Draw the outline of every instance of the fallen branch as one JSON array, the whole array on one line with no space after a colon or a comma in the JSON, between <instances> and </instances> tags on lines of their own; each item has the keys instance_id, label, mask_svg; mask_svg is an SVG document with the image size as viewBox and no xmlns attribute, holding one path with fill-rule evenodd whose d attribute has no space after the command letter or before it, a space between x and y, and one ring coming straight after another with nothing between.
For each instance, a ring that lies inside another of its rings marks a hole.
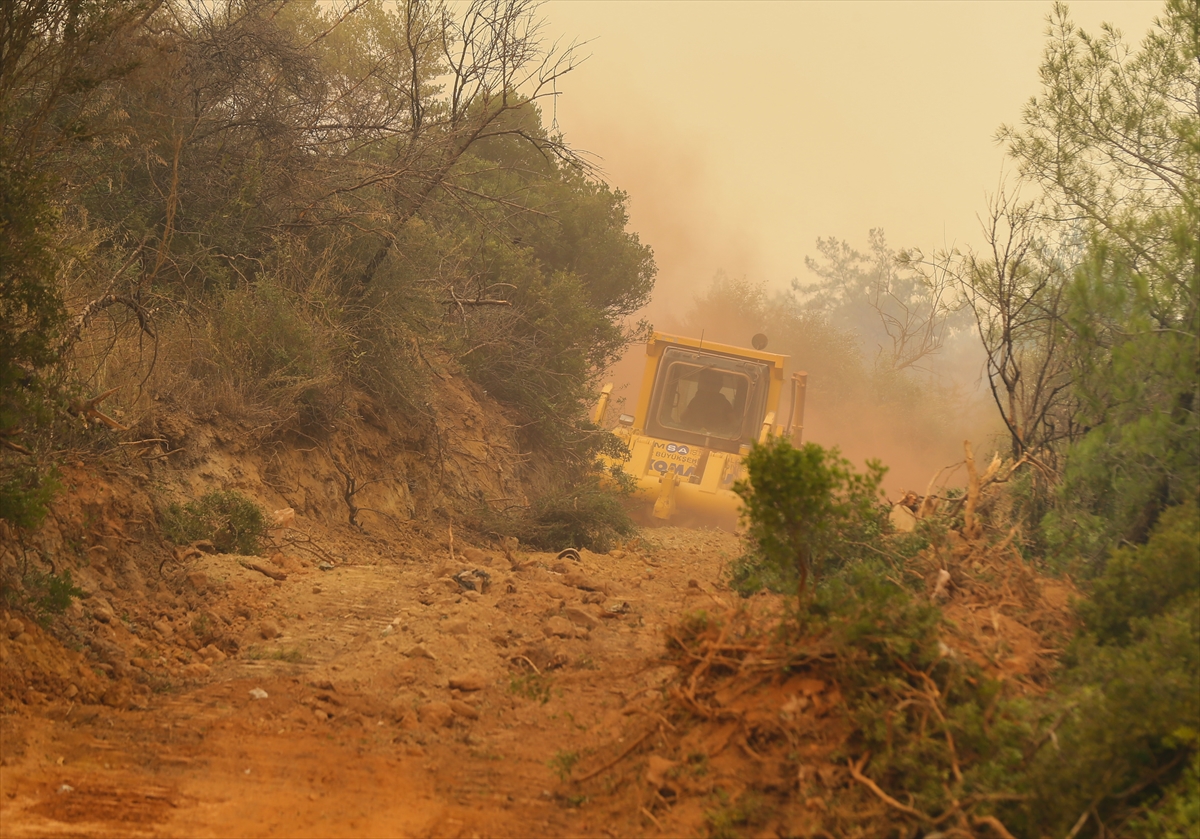
<instances>
[{"instance_id":1,"label":"fallen branch","mask_svg":"<svg viewBox=\"0 0 1200 839\"><path fill-rule=\"evenodd\" d=\"M279 581L283 581L287 579L287 574L278 570L269 568L255 562L251 562L243 560L239 560L239 564L247 569L255 571L275 580Z\"/></svg>"},{"instance_id":2,"label":"fallen branch","mask_svg":"<svg viewBox=\"0 0 1200 839\"><path fill-rule=\"evenodd\" d=\"M111 429L121 431L128 430L126 426L109 417L98 410L98 405L119 390L121 386L117 386L97 396L87 399L78 399L73 401L68 408L70 413L83 419L86 423L88 419L99 421Z\"/></svg>"},{"instance_id":3,"label":"fallen branch","mask_svg":"<svg viewBox=\"0 0 1200 839\"><path fill-rule=\"evenodd\" d=\"M978 827L983 825L987 826L999 836L1003 839L1016 839L994 815L987 815L985 816L972 816L971 821L973 826Z\"/></svg>"},{"instance_id":4,"label":"fallen branch","mask_svg":"<svg viewBox=\"0 0 1200 839\"><path fill-rule=\"evenodd\" d=\"M641 807L640 812L645 816L657 827L660 832L663 832L664 828L657 818L645 807Z\"/></svg>"},{"instance_id":5,"label":"fallen branch","mask_svg":"<svg viewBox=\"0 0 1200 839\"><path fill-rule=\"evenodd\" d=\"M614 759L596 769L577 779L577 782L587 781L605 771L611 768L621 761L643 744L657 729L652 728L646 732Z\"/></svg>"},{"instance_id":6,"label":"fallen branch","mask_svg":"<svg viewBox=\"0 0 1200 839\"><path fill-rule=\"evenodd\" d=\"M531 659L524 655L517 655L512 657L512 661L522 660L528 664L538 676L542 675L541 671Z\"/></svg>"},{"instance_id":7,"label":"fallen branch","mask_svg":"<svg viewBox=\"0 0 1200 839\"><path fill-rule=\"evenodd\" d=\"M22 428L18 426L7 429L0 430L0 446L13 450L26 455L31 455L32 453L28 448L12 441L8 438L16 435L22 433Z\"/></svg>"},{"instance_id":8,"label":"fallen branch","mask_svg":"<svg viewBox=\"0 0 1200 839\"><path fill-rule=\"evenodd\" d=\"M848 761L848 766L851 776L869 789L887 805L901 812L923 821L931 821L930 817L923 813L905 805L890 796L870 779L861 773L861 769L866 763L870 756L869 752L856 764L852 761Z\"/></svg>"}]
</instances>

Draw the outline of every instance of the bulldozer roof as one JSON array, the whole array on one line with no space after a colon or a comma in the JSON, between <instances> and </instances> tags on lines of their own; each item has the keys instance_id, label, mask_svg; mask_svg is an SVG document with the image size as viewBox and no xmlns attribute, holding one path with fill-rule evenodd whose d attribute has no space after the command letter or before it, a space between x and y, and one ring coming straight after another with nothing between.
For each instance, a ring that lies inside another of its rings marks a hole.
<instances>
[{"instance_id":1,"label":"bulldozer roof","mask_svg":"<svg viewBox=\"0 0 1200 839\"><path fill-rule=\"evenodd\" d=\"M749 348L719 343L713 341L655 331L648 342L648 350L657 343L683 346L700 350L763 361L771 364L780 369L784 368L788 360L789 356Z\"/></svg>"}]
</instances>

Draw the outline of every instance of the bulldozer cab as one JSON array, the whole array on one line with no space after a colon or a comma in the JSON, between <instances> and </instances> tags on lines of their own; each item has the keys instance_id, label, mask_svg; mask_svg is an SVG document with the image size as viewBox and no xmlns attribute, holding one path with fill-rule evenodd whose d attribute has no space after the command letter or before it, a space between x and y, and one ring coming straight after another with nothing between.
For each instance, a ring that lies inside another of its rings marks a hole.
<instances>
[{"instance_id":1,"label":"bulldozer cab","mask_svg":"<svg viewBox=\"0 0 1200 839\"><path fill-rule=\"evenodd\" d=\"M736 452L756 438L765 415L770 382L770 365L761 361L739 359L672 345L664 350L654 382L645 430L650 435L723 451Z\"/></svg>"},{"instance_id":2,"label":"bulldozer cab","mask_svg":"<svg viewBox=\"0 0 1200 839\"><path fill-rule=\"evenodd\" d=\"M731 488L742 473L742 459L755 441L765 441L770 434L786 434L798 444L802 430L806 373L792 375L791 413L786 425L775 424L784 388L784 370L789 357L764 351L766 337L756 336L756 350L655 332L646 344L647 360L637 405L632 415L623 415L614 431L629 447L629 457L606 465L629 475L638 497L653 502L653 518L668 522L676 517L730 526L737 521L740 500ZM601 424L613 385L605 385L593 419Z\"/></svg>"}]
</instances>

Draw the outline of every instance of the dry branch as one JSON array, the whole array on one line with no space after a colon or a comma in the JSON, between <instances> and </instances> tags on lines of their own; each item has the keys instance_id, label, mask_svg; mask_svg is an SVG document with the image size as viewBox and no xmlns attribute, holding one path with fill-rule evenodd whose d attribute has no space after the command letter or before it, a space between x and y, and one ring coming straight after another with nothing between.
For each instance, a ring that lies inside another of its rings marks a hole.
<instances>
[{"instance_id":1,"label":"dry branch","mask_svg":"<svg viewBox=\"0 0 1200 839\"><path fill-rule=\"evenodd\" d=\"M81 417L85 422L90 419L98 421L111 429L121 431L128 430L126 426L109 417L98 410L98 405L113 394L120 390L121 386L117 386L97 396L87 399L78 399L73 401L68 409L71 414Z\"/></svg>"},{"instance_id":2,"label":"dry branch","mask_svg":"<svg viewBox=\"0 0 1200 839\"><path fill-rule=\"evenodd\" d=\"M856 765L852 760L847 763L851 776L869 789L887 805L901 812L923 821L931 821L929 816L903 804L890 796L869 778L862 774L861 770L871 755L868 751Z\"/></svg>"},{"instance_id":3,"label":"dry branch","mask_svg":"<svg viewBox=\"0 0 1200 839\"><path fill-rule=\"evenodd\" d=\"M968 439L964 443L966 462L969 478L967 497L964 509L964 518L963 537L969 540L977 540L982 534L982 528L977 519L975 511L979 501L980 493L980 477L977 471L970 442Z\"/></svg>"},{"instance_id":4,"label":"dry branch","mask_svg":"<svg viewBox=\"0 0 1200 839\"><path fill-rule=\"evenodd\" d=\"M575 780L579 782L587 781L605 771L611 768L624 759L644 743L657 729L652 728L645 733L623 751L615 758L583 776Z\"/></svg>"},{"instance_id":5,"label":"dry branch","mask_svg":"<svg viewBox=\"0 0 1200 839\"><path fill-rule=\"evenodd\" d=\"M266 567L259 563L243 560L239 560L239 564L247 569L255 571L277 581L283 581L287 579L287 574L279 570Z\"/></svg>"}]
</instances>

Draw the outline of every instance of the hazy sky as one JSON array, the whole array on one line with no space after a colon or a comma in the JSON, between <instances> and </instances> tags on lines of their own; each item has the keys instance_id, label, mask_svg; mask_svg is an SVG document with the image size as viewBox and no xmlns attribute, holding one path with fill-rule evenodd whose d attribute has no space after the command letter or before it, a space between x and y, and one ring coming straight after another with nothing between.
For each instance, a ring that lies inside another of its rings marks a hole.
<instances>
[{"instance_id":1,"label":"hazy sky","mask_svg":"<svg viewBox=\"0 0 1200 839\"><path fill-rule=\"evenodd\" d=\"M806 273L804 262L819 235L865 244L868 229L883 226L893 247L969 245L979 242L977 217L1007 164L994 137L999 124L1019 121L1022 104L1039 89L1038 70L1051 2L649 2L645 0L552 0L543 6L548 37L591 42L581 49L591 57L561 82L556 117L569 142L598 155L608 182L629 192L633 229L655 249L660 271L657 306L688 304L718 269L781 286ZM1111 21L1136 45L1161 9L1161 2L1071 2L1074 20L1091 31Z\"/></svg>"}]
</instances>

